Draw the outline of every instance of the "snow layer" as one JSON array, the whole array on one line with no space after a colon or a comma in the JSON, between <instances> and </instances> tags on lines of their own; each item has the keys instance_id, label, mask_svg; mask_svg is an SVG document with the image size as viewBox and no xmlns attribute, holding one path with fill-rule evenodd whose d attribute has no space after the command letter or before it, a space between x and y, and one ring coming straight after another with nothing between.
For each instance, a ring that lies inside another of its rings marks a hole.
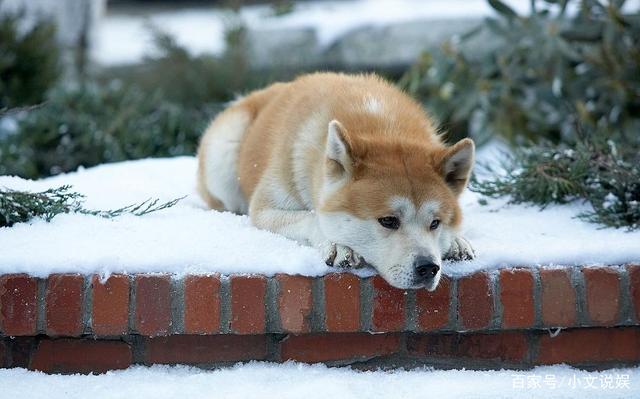
<instances>
[{"instance_id":1,"label":"snow layer","mask_svg":"<svg viewBox=\"0 0 640 399\"><path fill-rule=\"evenodd\" d=\"M179 204L172 208L140 217L127 215L112 219L76 214L59 215L50 222L39 220L0 229L0 273L26 272L36 276L44 276L56 272L107 273L118 272L165 272L174 274L219 272L224 274L243 273L320 275L333 270L325 265L316 250L302 246L281 236L252 227L248 217L208 210L195 192L196 160L190 156L164 159L151 159L109 164L37 181L28 181L16 177L0 176L0 187L38 191L67 184L87 196L86 207L93 209L113 209L155 197L163 201L186 196ZM618 264L640 260L640 232L607 229L576 219L575 215L589 208L579 203L563 206L551 206L542 211L535 207L506 204L506 200L489 200L487 205L479 205L477 193L465 192L461 201L465 218L463 233L472 243L479 257L473 261L446 264L445 273L455 275L470 273L476 270L513 266ZM493 149L479 154L479 158L494 158Z\"/></svg>"},{"instance_id":2,"label":"snow layer","mask_svg":"<svg viewBox=\"0 0 640 399\"><path fill-rule=\"evenodd\" d=\"M479 19L493 14L492 8L483 0L356 0L344 1L301 2L296 4L293 12L282 16L275 16L271 8L263 5L242 7L240 16L249 29L260 31L288 29L313 29L316 33L320 46L327 47L346 32L365 26L381 26L410 21L455 18L468 18ZM103 19L97 26L92 54L93 58L103 65L123 64L138 62L146 55L153 54L154 48L150 26L171 34L183 46L194 54L220 54L225 48L224 36L225 24L231 23L229 13L214 7L205 7L155 12L146 15L110 15ZM513 0L509 3L519 12L526 13L529 8L529 0Z\"/></svg>"},{"instance_id":3,"label":"snow layer","mask_svg":"<svg viewBox=\"0 0 640 399\"><path fill-rule=\"evenodd\" d=\"M351 0L347 1L329 1L297 2L293 12L280 16L275 15L270 7L259 5L242 7L240 14L245 25L251 30L262 31L289 29L310 29L315 32L320 46L326 48L349 31L368 26L383 26L420 20L469 19L478 20L496 13L486 0ZM108 15L99 22L95 30L91 52L92 58L102 65L128 64L138 62L155 51L151 26L170 34L183 46L193 54L219 54L225 49L224 26L234 22L228 12L215 7L186 7L180 10L167 10L151 12L144 14L118 14ZM508 4L520 14L527 14L530 9L530 0L506 0ZM640 0L628 0L625 5L625 10L635 10L640 4Z\"/></svg>"},{"instance_id":4,"label":"snow layer","mask_svg":"<svg viewBox=\"0 0 640 399\"><path fill-rule=\"evenodd\" d=\"M224 369L209 371L181 366L137 366L121 371L115 371L100 375L48 375L23 369L0 369L0 398L12 399L151 398L155 399L170 398L300 398L313 399L339 398L343 399L356 398L468 398L512 399L525 398L576 398L587 399L632 398L640 396L640 368L615 369L598 372L583 371L564 366L545 366L526 371L503 370L499 371L442 370L425 369L363 372L345 368L328 368L323 365L308 365L293 363L277 364L253 362Z\"/></svg>"}]
</instances>

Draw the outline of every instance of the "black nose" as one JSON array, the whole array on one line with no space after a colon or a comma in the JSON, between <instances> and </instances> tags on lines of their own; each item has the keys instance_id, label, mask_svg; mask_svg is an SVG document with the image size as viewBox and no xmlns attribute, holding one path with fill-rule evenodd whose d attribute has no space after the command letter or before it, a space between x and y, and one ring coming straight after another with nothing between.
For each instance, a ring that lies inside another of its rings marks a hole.
<instances>
[{"instance_id":1,"label":"black nose","mask_svg":"<svg viewBox=\"0 0 640 399\"><path fill-rule=\"evenodd\" d=\"M415 271L417 275L421 279L427 280L432 279L436 276L440 268L438 264L434 263L433 258L423 256L419 256L414 260L414 265Z\"/></svg>"}]
</instances>

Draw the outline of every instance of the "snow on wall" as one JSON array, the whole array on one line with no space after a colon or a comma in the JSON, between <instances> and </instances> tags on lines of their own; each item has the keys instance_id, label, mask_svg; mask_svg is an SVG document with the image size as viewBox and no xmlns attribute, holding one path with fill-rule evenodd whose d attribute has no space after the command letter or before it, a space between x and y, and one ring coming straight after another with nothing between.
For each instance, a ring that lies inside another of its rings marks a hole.
<instances>
[{"instance_id":1,"label":"snow on wall","mask_svg":"<svg viewBox=\"0 0 640 399\"><path fill-rule=\"evenodd\" d=\"M37 181L28 181L16 177L0 176L0 186L12 188L37 191L68 184L87 196L86 207L94 209L113 209L152 198L166 200L188 196L175 207L141 217L127 215L113 219L75 214L59 215L49 223L39 220L0 229L0 274L26 272L37 277L57 272L107 273L114 272L167 272L176 274L218 272L225 274L242 273L321 275L333 270L325 265L316 250L302 246L281 236L252 227L248 217L208 210L195 192L196 159L191 156L165 159L150 159L109 164ZM446 274L461 275L484 269L514 266L615 264L640 261L640 232L606 229L574 218L588 206L578 203L561 206L551 206L542 211L538 208L522 205L508 205L504 199L490 200L486 206L479 205L477 193L466 192L461 200L465 217L463 233L472 243L478 256L474 261L447 264L444 268Z\"/></svg>"}]
</instances>

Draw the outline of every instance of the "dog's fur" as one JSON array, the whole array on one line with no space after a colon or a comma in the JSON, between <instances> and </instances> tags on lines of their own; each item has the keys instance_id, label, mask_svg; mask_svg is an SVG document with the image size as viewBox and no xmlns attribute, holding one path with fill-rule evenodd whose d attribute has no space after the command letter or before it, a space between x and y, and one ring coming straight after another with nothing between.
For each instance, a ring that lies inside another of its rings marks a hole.
<instances>
[{"instance_id":1,"label":"dog's fur","mask_svg":"<svg viewBox=\"0 0 640 399\"><path fill-rule=\"evenodd\" d=\"M318 73L301 77L289 83L277 83L240 99L215 118L204 134L199 148L198 190L211 208L249 215L255 225L320 249L328 264L358 266L367 261L391 284L399 288L436 287L441 275L439 268L443 257L458 259L473 258L473 251L467 241L457 234L462 218L457 198L467 185L474 159L474 143L467 138L448 148L443 144L432 122L416 102L396 88L374 75L354 75ZM437 266L427 280L415 273L417 259L428 260ZM401 222L398 229L384 228L378 219L394 215ZM433 219L439 219L440 225L431 230Z\"/></svg>"}]
</instances>

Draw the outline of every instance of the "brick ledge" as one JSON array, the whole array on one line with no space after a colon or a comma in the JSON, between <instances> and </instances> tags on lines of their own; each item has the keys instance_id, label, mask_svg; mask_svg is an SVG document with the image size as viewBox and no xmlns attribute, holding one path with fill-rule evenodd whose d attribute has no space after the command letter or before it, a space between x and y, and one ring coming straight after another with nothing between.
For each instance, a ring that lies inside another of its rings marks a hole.
<instances>
[{"instance_id":1,"label":"brick ledge","mask_svg":"<svg viewBox=\"0 0 640 399\"><path fill-rule=\"evenodd\" d=\"M41 279L22 274L0 275L0 366L19 365L26 362L32 368L47 370L76 370L99 371L101 355L119 360L107 368L136 363L172 363L172 350L195 356L194 364L257 359L317 361L335 361L329 353L343 346L351 355L338 360L350 363L388 356L413 360L434 358L433 350L444 347L449 358L483 359L483 350L499 351L499 364L546 364L549 360L581 364L594 359L580 358L580 353L589 353L583 345L593 345L593 333L609 346L597 350L607 362L640 362L640 346L640 265L620 266L571 268L511 268L443 280L437 291L394 289L379 277L360 278L350 273L335 273L316 278L286 275L267 277L256 275L192 275L179 280L160 274L113 275L103 282L97 275L57 274ZM546 348L547 336L558 327L576 332L561 332L558 339L575 350L570 353ZM53 359L68 366L39 366L41 359ZM526 356L514 356L517 347L526 347ZM79 360L68 354L75 351L87 354ZM245 354L238 357L236 346Z\"/></svg>"}]
</instances>

